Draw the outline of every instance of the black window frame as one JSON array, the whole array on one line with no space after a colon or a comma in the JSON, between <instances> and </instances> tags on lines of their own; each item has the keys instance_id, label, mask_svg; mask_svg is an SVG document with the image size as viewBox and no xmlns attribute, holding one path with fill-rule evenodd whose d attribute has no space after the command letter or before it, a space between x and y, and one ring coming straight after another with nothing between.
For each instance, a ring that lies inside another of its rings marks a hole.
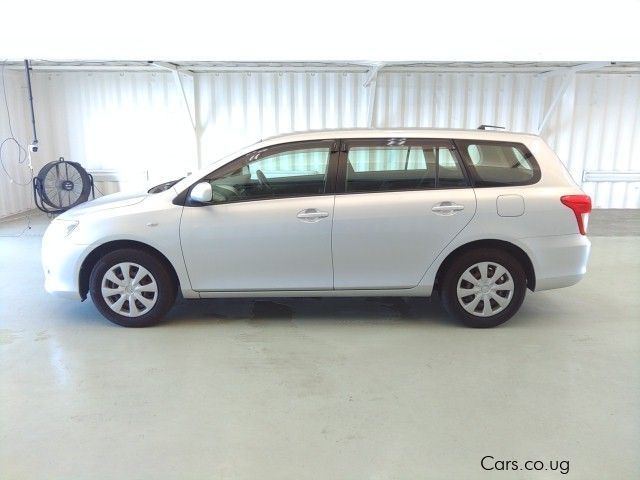
<instances>
[{"instance_id":1,"label":"black window frame","mask_svg":"<svg viewBox=\"0 0 640 480\"><path fill-rule=\"evenodd\" d=\"M178 195L172 203L187 206L204 206L225 205L258 201L268 201L289 198L302 198L307 197L333 195L336 181L339 149L339 140L333 139L320 139L282 143L260 148L247 153L225 164L203 176ZM212 180L233 172L255 160L267 156L290 151L309 149L313 148L329 148L329 157L323 193L317 193L286 195L280 195L271 197L249 198L237 199L224 202L192 202L189 197L192 189L199 183Z\"/></svg>"},{"instance_id":2,"label":"black window frame","mask_svg":"<svg viewBox=\"0 0 640 480\"><path fill-rule=\"evenodd\" d=\"M288 198L303 198L309 196L344 195L354 195L378 193L389 193L407 191L427 191L472 188L488 188L532 185L538 183L542 176L538 161L524 143L518 142L466 139L399 137L374 137L363 138L322 139L288 142L260 148L243 155L214 170L203 176L175 197L173 203L177 205L190 206L222 205L258 201L267 201ZM292 150L329 147L329 161L324 192L299 195L239 199L221 203L212 202L202 203L191 202L188 197L192 189L197 184L234 171L253 160L266 155L272 155ZM347 157L350 146L390 146L390 142L403 146L444 147L449 149L460 166L466 185L440 187L437 183L438 176L436 171L436 183L434 187L391 190L377 192L367 191L346 191ZM516 147L531 164L533 176L529 181L505 184L504 183L483 181L479 178L467 149L469 145L479 145L482 144Z\"/></svg>"},{"instance_id":3,"label":"black window frame","mask_svg":"<svg viewBox=\"0 0 640 480\"><path fill-rule=\"evenodd\" d=\"M345 138L340 141L340 156L339 154L337 177L335 183L335 195L344 195L379 194L409 191L430 191L456 189L471 188L472 184L465 163L461 157L455 144L451 139L435 138L381 137L374 138ZM453 186L446 186L442 187L438 185L438 176L439 163L436 163L435 187L411 188L405 188L396 190L374 191L346 191L348 151L351 146L359 147L364 146L418 146L423 148L436 147L443 147L449 149L452 154L457 161L465 181L465 185Z\"/></svg>"},{"instance_id":4,"label":"black window frame","mask_svg":"<svg viewBox=\"0 0 640 480\"><path fill-rule=\"evenodd\" d=\"M542 175L538 161L525 144L518 142L487 140L459 139L455 139L454 142L471 180L473 188L485 188L508 187L524 186L537 184L541 179ZM511 147L518 149L523 155L526 160L530 163L533 174L532 178L525 182L519 182L507 183L485 181L480 178L467 149L471 145L489 145Z\"/></svg>"}]
</instances>

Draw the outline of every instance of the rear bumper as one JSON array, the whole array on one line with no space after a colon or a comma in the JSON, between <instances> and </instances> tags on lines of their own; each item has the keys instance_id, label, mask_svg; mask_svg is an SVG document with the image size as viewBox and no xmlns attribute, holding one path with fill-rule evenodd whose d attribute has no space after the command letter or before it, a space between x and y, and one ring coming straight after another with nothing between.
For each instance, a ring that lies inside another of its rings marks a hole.
<instances>
[{"instance_id":1,"label":"rear bumper","mask_svg":"<svg viewBox=\"0 0 640 480\"><path fill-rule=\"evenodd\" d=\"M520 243L524 246L532 261L536 277L536 291L546 290L570 286L579 282L585 274L591 247L591 243L586 236L577 234L552 236L535 237L520 239Z\"/></svg>"}]
</instances>

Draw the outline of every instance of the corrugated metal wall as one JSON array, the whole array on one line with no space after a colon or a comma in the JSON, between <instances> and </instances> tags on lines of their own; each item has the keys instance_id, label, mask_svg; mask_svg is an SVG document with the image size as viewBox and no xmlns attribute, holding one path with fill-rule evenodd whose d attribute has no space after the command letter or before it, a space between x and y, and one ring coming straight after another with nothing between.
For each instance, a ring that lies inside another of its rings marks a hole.
<instances>
[{"instance_id":1,"label":"corrugated metal wall","mask_svg":"<svg viewBox=\"0 0 640 480\"><path fill-rule=\"evenodd\" d=\"M362 87L367 74L350 72L244 72L201 74L196 75L196 93L199 123L201 127L201 145L202 163L206 164L222 156L261 139L286 132L315 129L361 127L367 127L367 89Z\"/></svg>"},{"instance_id":2,"label":"corrugated metal wall","mask_svg":"<svg viewBox=\"0 0 640 480\"><path fill-rule=\"evenodd\" d=\"M543 131L542 135L566 165L575 179L580 183L584 171L640 172L640 75L622 74L581 74L575 76ZM595 205L604 208L640 208L640 182L621 182L583 182L582 187L594 200ZM559 89L562 79L556 77L547 87L546 103L550 102L551 94Z\"/></svg>"},{"instance_id":3,"label":"corrugated metal wall","mask_svg":"<svg viewBox=\"0 0 640 480\"><path fill-rule=\"evenodd\" d=\"M6 141L2 148L2 168L0 168L0 217L6 216L22 212L33 207L30 171L24 153L20 154L14 142ZM23 86L23 77L19 72L4 70L5 85L11 122L11 128L17 140L26 148L31 139L31 132L29 126L27 114L26 95ZM5 105L3 92L0 88L0 142L10 136L9 118Z\"/></svg>"},{"instance_id":4,"label":"corrugated metal wall","mask_svg":"<svg viewBox=\"0 0 640 480\"><path fill-rule=\"evenodd\" d=\"M501 125L512 131L536 132L555 95L561 88L563 76L542 77L532 73L449 73L382 70L373 86L365 87L366 71L235 71L199 73L191 77L182 75L186 95L193 108L197 127L194 133L175 75L160 70L156 72L34 72L34 91L42 148L34 163L39 166L60 156L77 161L97 172L101 191L132 188L150 180L180 175L196 168L199 147L200 164L206 164L249 143L276 134L309 129L367 127L370 121L376 127L439 127L474 128L483 123ZM584 170L607 171L640 170L640 74L603 74L579 73L570 84L541 134L566 164L579 183ZM639 184L626 182L590 183L583 184L599 207L640 207ZM2 185L0 216L29 207L29 196L8 188L4 178ZM8 84L13 109L27 133L22 76L14 72ZM369 103L375 86L375 103Z\"/></svg>"},{"instance_id":5,"label":"corrugated metal wall","mask_svg":"<svg viewBox=\"0 0 640 480\"><path fill-rule=\"evenodd\" d=\"M427 73L392 72L380 74L377 84L374 125L380 127L476 128L482 124L503 125L507 130L532 132L536 130L542 107L542 83L535 75L529 74L449 73Z\"/></svg>"},{"instance_id":6,"label":"corrugated metal wall","mask_svg":"<svg viewBox=\"0 0 640 480\"><path fill-rule=\"evenodd\" d=\"M68 160L79 162L95 176L97 186L104 194L123 189L141 188L146 184L178 177L197 168L196 141L182 94L171 72L95 72L35 73L33 84L35 99L40 111L38 115L41 149L39 156L43 163L54 160L61 156ZM185 87L191 92L193 88L189 78L183 77Z\"/></svg>"},{"instance_id":7,"label":"corrugated metal wall","mask_svg":"<svg viewBox=\"0 0 640 480\"><path fill-rule=\"evenodd\" d=\"M275 134L317 128L364 127L368 126L368 103L372 88L363 87L367 75L363 73L245 72L233 73L198 74L196 83L203 163L209 162L244 145ZM383 72L378 76L373 115L373 127L409 127L474 128L483 123L505 126L508 130L535 133L562 84L563 76L544 77L533 74ZM623 171L640 170L640 75L622 74L582 74L576 74L541 134L557 152L578 183L582 183L583 170L606 171ZM629 182L586 183L583 188L594 197L594 205L604 208L640 208L640 185Z\"/></svg>"}]
</instances>

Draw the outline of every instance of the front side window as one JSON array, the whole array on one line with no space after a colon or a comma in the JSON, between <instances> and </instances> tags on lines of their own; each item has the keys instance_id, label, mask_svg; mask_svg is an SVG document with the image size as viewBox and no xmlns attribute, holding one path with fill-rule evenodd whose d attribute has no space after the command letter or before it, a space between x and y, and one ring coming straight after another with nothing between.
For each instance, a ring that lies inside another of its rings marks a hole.
<instances>
[{"instance_id":1,"label":"front side window","mask_svg":"<svg viewBox=\"0 0 640 480\"><path fill-rule=\"evenodd\" d=\"M449 147L413 144L409 145L353 145L348 148L345 185L345 191L353 193L362 192L377 192L456 187L466 186L466 180L459 162Z\"/></svg>"},{"instance_id":2,"label":"front side window","mask_svg":"<svg viewBox=\"0 0 640 480\"><path fill-rule=\"evenodd\" d=\"M272 153L268 150L247 155L241 162L234 162L232 171L225 169L209 180L213 190L213 202L218 203L288 197L316 195L324 194L330 155L330 146L317 146L319 147L299 148L282 151L282 148Z\"/></svg>"},{"instance_id":3,"label":"front side window","mask_svg":"<svg viewBox=\"0 0 640 480\"><path fill-rule=\"evenodd\" d=\"M540 170L533 156L524 145L509 143L485 142L461 142L471 164L470 168L476 186L507 186L533 184L540 179Z\"/></svg>"}]
</instances>

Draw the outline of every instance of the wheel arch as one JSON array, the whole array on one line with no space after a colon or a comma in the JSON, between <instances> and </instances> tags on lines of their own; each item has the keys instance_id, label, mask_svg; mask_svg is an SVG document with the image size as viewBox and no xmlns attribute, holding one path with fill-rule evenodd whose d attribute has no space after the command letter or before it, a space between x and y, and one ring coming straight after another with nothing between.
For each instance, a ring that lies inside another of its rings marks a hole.
<instances>
[{"instance_id":1,"label":"wheel arch","mask_svg":"<svg viewBox=\"0 0 640 480\"><path fill-rule=\"evenodd\" d=\"M525 272L527 283L527 288L534 292L536 283L535 270L532 262L528 254L521 248L513 243L507 241L494 239L485 239L470 242L460 246L450 252L440 265L435 276L434 290L439 291L441 279L448 267L455 258L464 252L481 248L497 248L508 252L516 258L522 266Z\"/></svg>"},{"instance_id":2,"label":"wheel arch","mask_svg":"<svg viewBox=\"0 0 640 480\"><path fill-rule=\"evenodd\" d=\"M174 266L164 254L155 248L143 242L132 240L117 240L107 242L96 247L86 256L81 265L79 272L78 284L79 286L79 293L83 301L86 299L89 291L89 281L92 270L100 258L106 254L112 251L125 248L134 248L144 251L153 255L164 264L167 268L178 289L180 288L180 281Z\"/></svg>"}]
</instances>

